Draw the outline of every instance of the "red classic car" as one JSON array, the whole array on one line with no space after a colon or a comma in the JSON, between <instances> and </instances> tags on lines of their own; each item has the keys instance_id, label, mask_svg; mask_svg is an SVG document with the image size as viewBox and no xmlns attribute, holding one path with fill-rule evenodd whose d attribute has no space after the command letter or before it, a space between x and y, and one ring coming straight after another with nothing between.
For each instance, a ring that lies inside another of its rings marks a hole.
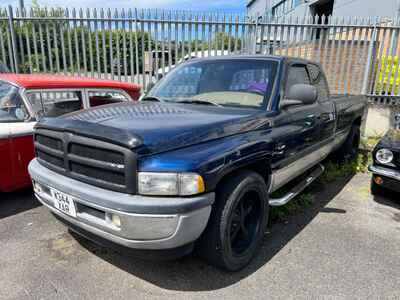
<instances>
[{"instance_id":1,"label":"red classic car","mask_svg":"<svg viewBox=\"0 0 400 300\"><path fill-rule=\"evenodd\" d=\"M31 181L27 171L27 165L34 156L32 133L36 121L42 117L55 117L82 109L116 102L137 100L140 95L140 88L137 84L125 83L116 81L53 75L34 75L0 74L0 192L9 192L30 185Z\"/></svg>"}]
</instances>

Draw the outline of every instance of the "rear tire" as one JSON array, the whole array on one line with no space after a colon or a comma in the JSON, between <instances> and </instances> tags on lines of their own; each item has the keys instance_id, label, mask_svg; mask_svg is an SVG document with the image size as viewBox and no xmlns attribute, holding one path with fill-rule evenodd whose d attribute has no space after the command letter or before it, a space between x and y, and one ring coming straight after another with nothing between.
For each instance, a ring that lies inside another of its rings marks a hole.
<instances>
[{"instance_id":1,"label":"rear tire","mask_svg":"<svg viewBox=\"0 0 400 300\"><path fill-rule=\"evenodd\" d=\"M231 176L218 187L216 193L216 201L212 210L208 225L198 242L198 251L200 256L211 264L228 271L237 271L247 266L259 249L263 240L264 230L268 221L269 210L268 197L268 191L264 179L257 173L248 171L244 171Z\"/></svg>"},{"instance_id":2,"label":"rear tire","mask_svg":"<svg viewBox=\"0 0 400 300\"><path fill-rule=\"evenodd\" d=\"M357 158L357 156L359 149L361 137L360 128L360 126L354 124L351 129L345 141L341 147L339 148L335 154L336 160L340 162L349 161L351 161Z\"/></svg>"}]
</instances>

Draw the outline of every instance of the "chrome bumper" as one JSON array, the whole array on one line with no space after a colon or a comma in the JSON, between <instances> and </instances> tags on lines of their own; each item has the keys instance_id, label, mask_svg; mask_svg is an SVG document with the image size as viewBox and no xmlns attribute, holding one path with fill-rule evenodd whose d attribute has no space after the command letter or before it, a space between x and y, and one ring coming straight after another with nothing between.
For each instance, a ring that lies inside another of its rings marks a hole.
<instances>
[{"instance_id":1,"label":"chrome bumper","mask_svg":"<svg viewBox=\"0 0 400 300\"><path fill-rule=\"evenodd\" d=\"M371 172L374 174L387 177L392 179L399 180L400 182L400 171L395 170L383 167L371 165L368 168L370 172Z\"/></svg>"},{"instance_id":2,"label":"chrome bumper","mask_svg":"<svg viewBox=\"0 0 400 300\"><path fill-rule=\"evenodd\" d=\"M35 195L39 201L57 215L68 222L100 237L123 246L135 249L148 249L155 250L176 248L194 241L200 236L207 224L211 210L211 206L214 200L214 193L189 198L149 197L125 194L107 190L92 186L56 173L42 166L34 159L30 164L28 169L34 183L39 188L35 188ZM67 215L55 208L48 187L58 190L72 196L75 203L77 214L76 218ZM117 215L121 224L118 228L110 222L110 216Z\"/></svg>"}]
</instances>

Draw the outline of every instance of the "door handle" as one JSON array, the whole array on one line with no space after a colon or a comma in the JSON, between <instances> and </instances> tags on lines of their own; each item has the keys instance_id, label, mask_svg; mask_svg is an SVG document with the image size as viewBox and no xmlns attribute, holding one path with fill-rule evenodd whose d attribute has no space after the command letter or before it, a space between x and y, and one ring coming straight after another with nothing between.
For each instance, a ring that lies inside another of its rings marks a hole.
<instances>
[{"instance_id":1,"label":"door handle","mask_svg":"<svg viewBox=\"0 0 400 300\"><path fill-rule=\"evenodd\" d=\"M316 119L314 115L310 116L312 115L308 116L307 117L305 123L304 123L306 127L310 127L314 125L315 123L315 121Z\"/></svg>"},{"instance_id":2,"label":"door handle","mask_svg":"<svg viewBox=\"0 0 400 300\"><path fill-rule=\"evenodd\" d=\"M273 156L283 155L286 148L286 145L281 143L278 143L275 147L273 154Z\"/></svg>"},{"instance_id":3,"label":"door handle","mask_svg":"<svg viewBox=\"0 0 400 300\"><path fill-rule=\"evenodd\" d=\"M324 115L323 113L321 117L324 122L328 122L333 121L335 120L335 116L334 113L325 113Z\"/></svg>"}]
</instances>

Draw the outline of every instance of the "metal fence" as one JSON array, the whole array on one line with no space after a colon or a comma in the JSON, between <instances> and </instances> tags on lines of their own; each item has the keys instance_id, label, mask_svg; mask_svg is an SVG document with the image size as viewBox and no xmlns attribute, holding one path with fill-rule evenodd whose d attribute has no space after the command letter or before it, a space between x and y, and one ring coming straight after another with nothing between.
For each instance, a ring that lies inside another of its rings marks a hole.
<instances>
[{"instance_id":1,"label":"metal fence","mask_svg":"<svg viewBox=\"0 0 400 300\"><path fill-rule=\"evenodd\" d=\"M245 54L265 54L303 57L318 62L324 67L333 93L367 94L374 102L400 106L400 76L399 72L400 42L399 38L400 28L399 20L387 18L329 18L324 16L271 19L266 17L248 17L244 15L195 13L191 12L130 9L126 10L96 9L58 9L35 8L27 11L10 8L0 8L0 60L16 73L59 73L77 76L87 76L137 82L145 88L149 82L156 81L177 65L188 59L218 55Z\"/></svg>"}]
</instances>

